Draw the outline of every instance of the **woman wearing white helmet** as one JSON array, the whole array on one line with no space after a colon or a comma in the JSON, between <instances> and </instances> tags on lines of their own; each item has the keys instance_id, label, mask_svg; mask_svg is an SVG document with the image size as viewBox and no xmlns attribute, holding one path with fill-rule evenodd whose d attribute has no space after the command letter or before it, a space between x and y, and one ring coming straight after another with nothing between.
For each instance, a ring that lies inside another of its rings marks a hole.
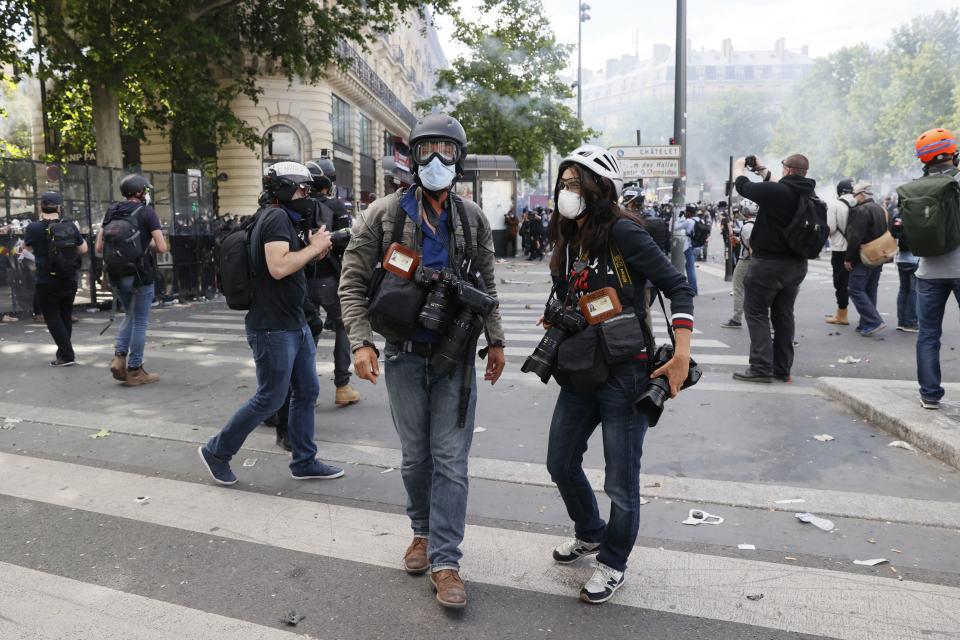
<instances>
[{"instance_id":1,"label":"woman wearing white helmet","mask_svg":"<svg viewBox=\"0 0 960 640\"><path fill-rule=\"evenodd\" d=\"M694 292L641 225L640 218L617 207L623 181L618 161L607 149L585 144L561 161L555 192L557 219L553 229L557 243L551 266L557 278L543 323L551 330L578 325L562 338L551 362L539 348L524 367L547 376L551 371L561 386L550 428L547 465L575 525L576 537L552 551L556 563L571 563L583 556L597 554L597 569L580 592L580 599L590 603L606 602L623 582L627 561L638 534L640 497L639 476L643 439L648 427L657 423L664 399L675 396L689 381ZM671 299L672 326L676 336L675 356L658 351L652 335L644 327L643 291L647 280ZM582 456L598 423L602 429L606 478L604 488L612 503L608 523L601 518L593 490L582 469ZM651 383L658 385L650 398ZM653 366L661 355L661 366Z\"/></svg>"}]
</instances>

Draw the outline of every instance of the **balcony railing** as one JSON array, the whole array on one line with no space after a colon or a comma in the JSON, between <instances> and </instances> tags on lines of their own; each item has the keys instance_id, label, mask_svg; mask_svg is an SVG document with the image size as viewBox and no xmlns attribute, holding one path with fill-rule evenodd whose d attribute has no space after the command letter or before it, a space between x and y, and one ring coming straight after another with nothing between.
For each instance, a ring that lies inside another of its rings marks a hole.
<instances>
[{"instance_id":1,"label":"balcony railing","mask_svg":"<svg viewBox=\"0 0 960 640\"><path fill-rule=\"evenodd\" d=\"M373 70L354 48L344 41L340 39L337 49L337 55L348 62L348 66L363 86L369 90L407 125L411 127L416 123L416 117L400 100L377 73Z\"/></svg>"}]
</instances>

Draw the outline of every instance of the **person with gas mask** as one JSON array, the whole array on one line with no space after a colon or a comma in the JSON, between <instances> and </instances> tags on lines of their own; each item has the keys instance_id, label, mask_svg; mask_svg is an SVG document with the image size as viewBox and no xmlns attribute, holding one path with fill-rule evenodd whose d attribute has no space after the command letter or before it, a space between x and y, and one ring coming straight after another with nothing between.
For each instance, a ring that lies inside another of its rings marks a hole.
<instances>
[{"instance_id":1,"label":"person with gas mask","mask_svg":"<svg viewBox=\"0 0 960 640\"><path fill-rule=\"evenodd\" d=\"M640 500L639 471L645 433L659 418L665 401L699 380L699 370L690 357L695 292L644 228L638 216L618 206L623 180L617 159L605 148L585 144L572 152L560 163L554 198L561 217L550 271L563 275L552 289L542 321L548 332L521 370L535 373L546 383L552 375L561 386L549 432L547 468L558 488L575 529L575 538L556 547L551 554L556 563L569 564L589 555L597 555L596 569L578 594L581 600L594 604L608 601L623 583L627 562L638 534ZM599 423L605 459L605 491L612 503L608 522L601 517L595 495L582 467L583 452ZM668 325L675 344L657 347L644 322L644 291L647 281L670 298L672 314Z\"/></svg>"},{"instance_id":2,"label":"person with gas mask","mask_svg":"<svg viewBox=\"0 0 960 640\"><path fill-rule=\"evenodd\" d=\"M327 324L335 333L334 361L335 405L341 407L360 402L362 396L350 383L351 354L349 340L343 321L338 293L339 281L342 264L342 257L350 237L351 217L340 200L331 196L335 176L333 163L328 159L305 163L313 178L311 197L317 204L310 226L315 229L323 226L332 233L333 249L323 260L308 264L305 271L307 279L307 295L311 302L325 311Z\"/></svg>"},{"instance_id":3,"label":"person with gas mask","mask_svg":"<svg viewBox=\"0 0 960 640\"><path fill-rule=\"evenodd\" d=\"M356 375L375 384L380 374L374 331L386 337L384 372L392 417L400 439L402 455L401 475L406 491L413 539L403 556L402 565L411 576L430 572L430 582L442 607L461 608L466 605L466 591L459 574L468 492L468 458L473 434L476 405L475 357L478 338L485 330L487 346L479 354L487 359L485 380L496 384L504 368L504 335L496 300L493 235L490 225L479 206L454 194L454 182L461 177L467 146L466 132L458 121L447 114L433 113L418 120L409 136L416 185L374 201L358 223L344 257L339 291L344 320L351 340Z\"/></svg>"},{"instance_id":4,"label":"person with gas mask","mask_svg":"<svg viewBox=\"0 0 960 640\"><path fill-rule=\"evenodd\" d=\"M230 486L238 481L229 464L253 430L282 406L291 388L288 434L293 455L289 465L292 478L299 480L340 478L344 470L318 461L314 433L314 406L320 388L316 370L316 345L304 311L306 295L305 265L318 258L325 258L332 249L330 234L324 227L311 231L304 244L297 232L297 225L314 211L315 203L307 197L312 187L312 176L304 165L293 162L281 162L270 166L264 176L264 192L250 236L250 253L253 295L245 319L247 339L253 353L258 387L255 394L230 419L221 431L198 449L200 459L214 482Z\"/></svg>"}]
</instances>

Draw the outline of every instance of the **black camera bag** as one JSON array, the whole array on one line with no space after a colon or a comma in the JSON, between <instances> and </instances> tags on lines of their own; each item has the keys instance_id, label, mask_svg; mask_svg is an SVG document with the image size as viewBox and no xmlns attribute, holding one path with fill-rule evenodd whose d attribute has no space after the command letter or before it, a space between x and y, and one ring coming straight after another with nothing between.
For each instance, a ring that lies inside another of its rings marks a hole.
<instances>
[{"instance_id":1,"label":"black camera bag","mask_svg":"<svg viewBox=\"0 0 960 640\"><path fill-rule=\"evenodd\" d=\"M416 283L414 279L406 279L386 270L381 263L376 267L368 286L367 295L369 302L368 313L372 328L377 333L381 334L389 341L398 342L407 339L415 333L419 327L417 318L426 298L427 290ZM401 208L395 217L391 242L402 243L403 231L407 216Z\"/></svg>"},{"instance_id":2,"label":"black camera bag","mask_svg":"<svg viewBox=\"0 0 960 640\"><path fill-rule=\"evenodd\" d=\"M621 313L603 322L599 326L602 342L602 351L608 365L614 366L635 361L637 354L647 349L647 338L644 331L645 325L634 309L630 307L624 307Z\"/></svg>"},{"instance_id":3,"label":"black camera bag","mask_svg":"<svg viewBox=\"0 0 960 640\"><path fill-rule=\"evenodd\" d=\"M589 325L583 330L569 337L560 344L553 374L556 381L563 388L579 392L593 392L600 388L607 380L610 374L610 369L603 354L600 325Z\"/></svg>"}]
</instances>

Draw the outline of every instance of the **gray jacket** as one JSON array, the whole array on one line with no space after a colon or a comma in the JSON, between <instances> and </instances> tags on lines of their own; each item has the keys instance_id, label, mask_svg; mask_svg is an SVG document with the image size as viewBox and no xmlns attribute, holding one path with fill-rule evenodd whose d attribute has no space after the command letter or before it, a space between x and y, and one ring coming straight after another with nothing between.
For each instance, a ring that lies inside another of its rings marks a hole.
<instances>
[{"instance_id":1,"label":"gray jacket","mask_svg":"<svg viewBox=\"0 0 960 640\"><path fill-rule=\"evenodd\" d=\"M368 318L367 288L374 271L391 243L395 216L405 215L400 206L402 191L375 200L354 227L352 237L344 255L339 289L342 317L349 335L350 342L353 348L365 341L373 342L374 335ZM489 294L496 297L495 262L492 232L488 222L480 207L471 200L463 200L464 206L474 244L474 266L480 272ZM499 309L495 309L485 320L488 343L504 343L504 335ZM422 231L409 219L404 226L402 245L420 250ZM455 220L456 260L462 259L465 241L459 218ZM421 195L418 188L417 199L420 203Z\"/></svg>"}]
</instances>

